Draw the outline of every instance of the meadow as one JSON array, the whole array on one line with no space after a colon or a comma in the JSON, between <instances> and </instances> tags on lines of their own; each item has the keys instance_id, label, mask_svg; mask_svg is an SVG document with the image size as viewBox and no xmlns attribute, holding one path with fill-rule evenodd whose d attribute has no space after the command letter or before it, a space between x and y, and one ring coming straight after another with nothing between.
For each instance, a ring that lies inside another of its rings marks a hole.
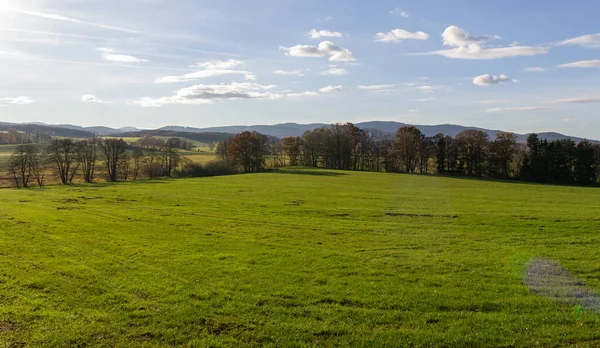
<instances>
[{"instance_id":1,"label":"meadow","mask_svg":"<svg viewBox=\"0 0 600 348\"><path fill-rule=\"evenodd\" d=\"M288 168L276 172L193 179L175 179L22 190L0 189L0 342L7 346L187 346L198 347L263 346L279 347L340 346L563 346L592 347L600 345L600 313L575 303L566 303L532 292L523 281L529 263L538 258L550 259L568 269L588 288L600 290L600 189L569 187L425 176Z\"/></svg>"}]
</instances>

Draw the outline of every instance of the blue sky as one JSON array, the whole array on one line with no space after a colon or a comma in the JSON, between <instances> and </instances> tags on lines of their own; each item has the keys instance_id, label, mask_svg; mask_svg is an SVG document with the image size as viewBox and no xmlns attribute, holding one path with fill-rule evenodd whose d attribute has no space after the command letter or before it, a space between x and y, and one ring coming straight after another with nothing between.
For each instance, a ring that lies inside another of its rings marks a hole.
<instances>
[{"instance_id":1,"label":"blue sky","mask_svg":"<svg viewBox=\"0 0 600 348\"><path fill-rule=\"evenodd\" d=\"M284 0L237 1L218 0L1 0L0 11L0 121L61 123L154 128L166 125L183 125L201 127L224 125L391 120L416 124L456 123L517 132L556 131L589 138L600 138L600 78L600 29L596 19L600 5L590 1L573 3L554 1L346 1Z\"/></svg>"}]
</instances>

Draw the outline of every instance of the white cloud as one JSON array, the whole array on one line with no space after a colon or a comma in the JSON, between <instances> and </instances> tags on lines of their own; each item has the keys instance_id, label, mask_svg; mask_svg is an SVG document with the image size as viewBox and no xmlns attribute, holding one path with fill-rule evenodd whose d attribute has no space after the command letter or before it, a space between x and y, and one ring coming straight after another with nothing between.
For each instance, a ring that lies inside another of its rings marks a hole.
<instances>
[{"instance_id":1,"label":"white cloud","mask_svg":"<svg viewBox=\"0 0 600 348\"><path fill-rule=\"evenodd\" d=\"M293 93L294 92L285 94L286 97L295 98L299 97L314 96L318 96L319 94L315 92L309 91L305 91L307 92Z\"/></svg>"},{"instance_id":2,"label":"white cloud","mask_svg":"<svg viewBox=\"0 0 600 348\"><path fill-rule=\"evenodd\" d=\"M104 24L85 21L63 16L49 13L36 12L19 9L11 8L5 8L4 10L35 17L54 20L79 24L97 27L109 30L119 31L128 33L133 34L137 34L142 32L139 31L125 28L121 27Z\"/></svg>"},{"instance_id":3,"label":"white cloud","mask_svg":"<svg viewBox=\"0 0 600 348\"><path fill-rule=\"evenodd\" d=\"M496 113L515 112L538 111L551 111L556 109L554 108L545 107L539 106L529 106L527 107L515 107L499 108L495 108L487 109L486 112L489 113Z\"/></svg>"},{"instance_id":4,"label":"white cloud","mask_svg":"<svg viewBox=\"0 0 600 348\"><path fill-rule=\"evenodd\" d=\"M404 18L408 18L409 16L409 14L405 11L403 11L399 8L397 7L390 11L390 14L397 16L403 17Z\"/></svg>"},{"instance_id":5,"label":"white cloud","mask_svg":"<svg viewBox=\"0 0 600 348\"><path fill-rule=\"evenodd\" d=\"M411 110L407 110L407 112L412 113L418 113L418 110L414 109L409 109Z\"/></svg>"},{"instance_id":6,"label":"white cloud","mask_svg":"<svg viewBox=\"0 0 600 348\"><path fill-rule=\"evenodd\" d=\"M226 75L243 75L247 81L255 81L256 77L252 72L241 70L233 70L233 69L244 65L243 61L230 59L225 61L221 60L213 60L193 65L193 67L204 69L199 71L177 76L168 76L157 79L154 83L180 83L200 79Z\"/></svg>"},{"instance_id":7,"label":"white cloud","mask_svg":"<svg viewBox=\"0 0 600 348\"><path fill-rule=\"evenodd\" d=\"M344 75L348 75L348 71L342 68L335 68L333 67L329 69L320 73L322 75L336 75L340 76Z\"/></svg>"},{"instance_id":8,"label":"white cloud","mask_svg":"<svg viewBox=\"0 0 600 348\"><path fill-rule=\"evenodd\" d=\"M499 99L495 99L493 100L485 100L479 101L476 103L485 104L498 104L511 102L509 100Z\"/></svg>"},{"instance_id":9,"label":"white cloud","mask_svg":"<svg viewBox=\"0 0 600 348\"><path fill-rule=\"evenodd\" d=\"M512 45L505 47L488 47L483 44L500 37L494 35L476 36L471 35L463 29L455 26L451 26L446 29L442 35L443 45L455 47L447 50L442 50L425 53L427 55L437 55L453 59L497 59L509 57L524 56L529 56L545 54L549 51L549 47L524 46Z\"/></svg>"},{"instance_id":10,"label":"white cloud","mask_svg":"<svg viewBox=\"0 0 600 348\"><path fill-rule=\"evenodd\" d=\"M286 75L301 76L299 77L305 76L305 74L303 70L297 70L289 71L281 70L277 70L273 72L275 74L282 75Z\"/></svg>"},{"instance_id":11,"label":"white cloud","mask_svg":"<svg viewBox=\"0 0 600 348\"><path fill-rule=\"evenodd\" d=\"M546 68L538 67L528 67L523 70L526 72L542 72L547 70Z\"/></svg>"},{"instance_id":12,"label":"white cloud","mask_svg":"<svg viewBox=\"0 0 600 348\"><path fill-rule=\"evenodd\" d=\"M354 61L355 59L352 53L347 49L339 46L330 41L323 41L318 46L306 45L299 45L291 47L285 47L281 46L280 49L285 51L285 54L289 56L300 57L320 57L329 56L329 61Z\"/></svg>"},{"instance_id":13,"label":"white cloud","mask_svg":"<svg viewBox=\"0 0 600 348\"><path fill-rule=\"evenodd\" d=\"M429 34L421 31L415 32L410 32L403 29L394 29L389 32L385 33L381 32L376 35L376 42L388 43L393 42L398 42L404 40L426 40L429 38Z\"/></svg>"},{"instance_id":14,"label":"white cloud","mask_svg":"<svg viewBox=\"0 0 600 348\"><path fill-rule=\"evenodd\" d=\"M333 93L342 92L346 90L346 87L340 85L336 86L331 85L320 89L319 91L322 93Z\"/></svg>"},{"instance_id":15,"label":"white cloud","mask_svg":"<svg viewBox=\"0 0 600 348\"><path fill-rule=\"evenodd\" d=\"M421 99L416 99L413 101L422 102L428 102L435 101L438 99L436 98L419 98Z\"/></svg>"},{"instance_id":16,"label":"white cloud","mask_svg":"<svg viewBox=\"0 0 600 348\"><path fill-rule=\"evenodd\" d=\"M23 96L18 96L20 97L4 98L0 98L0 102L2 102L14 105L26 105L31 104L34 102L31 98Z\"/></svg>"},{"instance_id":17,"label":"white cloud","mask_svg":"<svg viewBox=\"0 0 600 348\"><path fill-rule=\"evenodd\" d=\"M473 84L480 86L488 86L493 85L502 84L506 82L514 82L516 81L503 74L499 76L493 76L489 74L485 74L475 77L473 80Z\"/></svg>"},{"instance_id":18,"label":"white cloud","mask_svg":"<svg viewBox=\"0 0 600 348\"><path fill-rule=\"evenodd\" d=\"M416 87L418 90L424 93L434 93L435 91L443 88L444 87L440 86L424 85Z\"/></svg>"},{"instance_id":19,"label":"white cloud","mask_svg":"<svg viewBox=\"0 0 600 348\"><path fill-rule=\"evenodd\" d=\"M437 55L453 59L471 59L475 60L478 59L485 60L521 56L531 56L545 54L550 50L546 47L520 46L492 48L488 48L481 45L473 44L466 47L459 47L447 50L434 51L426 54L433 55Z\"/></svg>"},{"instance_id":20,"label":"white cloud","mask_svg":"<svg viewBox=\"0 0 600 348\"><path fill-rule=\"evenodd\" d=\"M82 96L82 102L100 103L104 103L106 102L102 101L95 96L91 94L85 94L83 95Z\"/></svg>"},{"instance_id":21,"label":"white cloud","mask_svg":"<svg viewBox=\"0 0 600 348\"><path fill-rule=\"evenodd\" d=\"M143 59L133 56L120 54L116 54L114 49L110 48L99 48L95 50L102 53L102 57L106 60L113 62L124 63L145 63L149 61Z\"/></svg>"},{"instance_id":22,"label":"white cloud","mask_svg":"<svg viewBox=\"0 0 600 348\"><path fill-rule=\"evenodd\" d=\"M443 44L446 46L458 47L462 47L474 44L481 44L494 39L499 39L499 37L494 35L486 35L477 37L471 36L468 32L463 29L453 25L446 28L442 34Z\"/></svg>"},{"instance_id":23,"label":"white cloud","mask_svg":"<svg viewBox=\"0 0 600 348\"><path fill-rule=\"evenodd\" d=\"M572 45L576 45L588 48L600 48L600 34L588 34L577 37L565 40L558 43L557 42L557 46Z\"/></svg>"},{"instance_id":24,"label":"white cloud","mask_svg":"<svg viewBox=\"0 0 600 348\"><path fill-rule=\"evenodd\" d=\"M196 72L177 76L166 76L155 80L155 83L177 83L188 82L194 80L226 75L242 75L248 80L254 81L257 78L252 73L248 71L228 70L204 70Z\"/></svg>"},{"instance_id":25,"label":"white cloud","mask_svg":"<svg viewBox=\"0 0 600 348\"><path fill-rule=\"evenodd\" d=\"M12 51L4 50L0 50L0 56L4 56L5 57L18 59L22 58L25 59L29 58L29 56L23 52L19 51Z\"/></svg>"},{"instance_id":26,"label":"white cloud","mask_svg":"<svg viewBox=\"0 0 600 348\"><path fill-rule=\"evenodd\" d=\"M250 82L238 83L234 82L230 84L223 84L207 85L201 84L181 89L175 92L173 96L157 98L144 97L132 103L145 107L159 107L168 104L186 104L190 105L203 104L209 104L215 101L254 99L276 99L282 96L268 91L276 86L264 86Z\"/></svg>"},{"instance_id":27,"label":"white cloud","mask_svg":"<svg viewBox=\"0 0 600 348\"><path fill-rule=\"evenodd\" d=\"M195 64L190 67L194 68L204 69L211 70L227 70L236 68L244 65L245 63L239 60L230 59L225 61L223 60L212 60L207 62L199 63Z\"/></svg>"},{"instance_id":28,"label":"white cloud","mask_svg":"<svg viewBox=\"0 0 600 348\"><path fill-rule=\"evenodd\" d=\"M579 97L575 98L567 98L554 100L553 102L558 103L564 103L581 104L596 103L600 103L600 97Z\"/></svg>"},{"instance_id":29,"label":"white cloud","mask_svg":"<svg viewBox=\"0 0 600 348\"><path fill-rule=\"evenodd\" d=\"M380 85L361 85L357 86L358 89L365 90L373 91L382 90L386 90L392 88L396 86L395 84L382 84Z\"/></svg>"},{"instance_id":30,"label":"white cloud","mask_svg":"<svg viewBox=\"0 0 600 348\"><path fill-rule=\"evenodd\" d=\"M599 68L600 66L600 60L588 60L584 61L579 61L566 64L559 65L559 68Z\"/></svg>"},{"instance_id":31,"label":"white cloud","mask_svg":"<svg viewBox=\"0 0 600 348\"><path fill-rule=\"evenodd\" d=\"M343 34L339 32L334 32L326 30L319 30L313 29L309 32L309 36L314 39L316 39L326 37L339 37L339 38L343 37Z\"/></svg>"}]
</instances>

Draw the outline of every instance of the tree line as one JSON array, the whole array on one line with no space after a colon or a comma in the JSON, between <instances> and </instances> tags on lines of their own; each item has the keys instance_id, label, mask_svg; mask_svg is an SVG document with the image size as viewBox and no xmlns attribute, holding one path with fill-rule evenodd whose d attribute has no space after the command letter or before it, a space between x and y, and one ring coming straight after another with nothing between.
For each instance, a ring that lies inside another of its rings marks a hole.
<instances>
[{"instance_id":1,"label":"tree line","mask_svg":"<svg viewBox=\"0 0 600 348\"><path fill-rule=\"evenodd\" d=\"M54 139L44 148L31 144L18 145L9 159L8 172L16 187L21 188L27 188L33 186L44 186L49 172L53 173L61 184L66 185L72 184L76 177L82 178L85 183L94 183L100 171L106 181L111 182L175 176L197 176L226 174L231 173L232 169L222 163L210 163L203 166L194 162L178 153L184 146L189 147L190 142L177 138L171 138L167 140L155 141L156 138L143 138L147 142L141 143L129 144L122 139L109 139L93 138L79 141L68 139ZM153 146L148 146L148 142L152 142Z\"/></svg>"},{"instance_id":2,"label":"tree line","mask_svg":"<svg viewBox=\"0 0 600 348\"><path fill-rule=\"evenodd\" d=\"M178 138L163 139L146 136L131 145L122 139L98 138L77 141L72 139L52 139L45 148L32 144L18 145L9 160L9 174L17 187L43 186L50 172L54 173L61 184L71 184L77 176L87 183L93 183L100 172L106 181L122 181L169 176L185 177L230 174L237 172L261 172L267 167L303 166L333 169L384 172L433 174L510 179L546 183L589 185L597 183L600 177L600 145L587 141L575 142L567 139L551 141L541 139L535 134L530 135L526 144L517 143L515 134L500 132L492 140L486 132L478 130L466 130L453 137L441 134L429 138L414 126L402 126L394 135L373 129L361 129L349 122L307 131L302 135L280 139L255 132L243 132L221 140L213 149L218 160L201 166L179 153L181 149L191 148L191 142Z\"/></svg>"},{"instance_id":3,"label":"tree line","mask_svg":"<svg viewBox=\"0 0 600 348\"><path fill-rule=\"evenodd\" d=\"M5 131L0 131L0 145L18 144L41 143L47 143L51 140L51 136L46 134L38 133L25 132L21 132L13 128L9 128Z\"/></svg>"},{"instance_id":4,"label":"tree line","mask_svg":"<svg viewBox=\"0 0 600 348\"><path fill-rule=\"evenodd\" d=\"M284 166L303 166L347 170L432 174L511 179L535 182L588 185L597 183L600 176L600 145L585 141L577 143L567 139L551 141L541 139L535 134L530 135L526 144L517 143L517 137L514 133L500 132L492 140L487 133L479 130L465 130L453 137L441 134L428 138L415 126L402 126L395 135L372 129L361 129L349 122L307 131L301 136L278 139L255 132L243 132L219 142L215 150L216 155L244 172L256 172L264 170L268 163L273 167Z\"/></svg>"}]
</instances>

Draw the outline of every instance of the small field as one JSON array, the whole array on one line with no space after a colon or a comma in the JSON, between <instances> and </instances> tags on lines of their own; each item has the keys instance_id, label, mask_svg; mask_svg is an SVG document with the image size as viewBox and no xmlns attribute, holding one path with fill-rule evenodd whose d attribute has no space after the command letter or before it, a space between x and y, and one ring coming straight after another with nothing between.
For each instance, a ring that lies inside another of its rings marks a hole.
<instances>
[{"instance_id":1,"label":"small field","mask_svg":"<svg viewBox=\"0 0 600 348\"><path fill-rule=\"evenodd\" d=\"M179 346L363 346L563 346L592 347L600 345L600 313L576 303L565 303L533 293L523 281L529 263L539 257L560 263L590 289L600 290L600 189L563 187L436 177L301 169L286 169L278 172L235 176L66 187L55 186L29 190L1 189L0 207L0 342L7 346Z\"/></svg>"}]
</instances>

